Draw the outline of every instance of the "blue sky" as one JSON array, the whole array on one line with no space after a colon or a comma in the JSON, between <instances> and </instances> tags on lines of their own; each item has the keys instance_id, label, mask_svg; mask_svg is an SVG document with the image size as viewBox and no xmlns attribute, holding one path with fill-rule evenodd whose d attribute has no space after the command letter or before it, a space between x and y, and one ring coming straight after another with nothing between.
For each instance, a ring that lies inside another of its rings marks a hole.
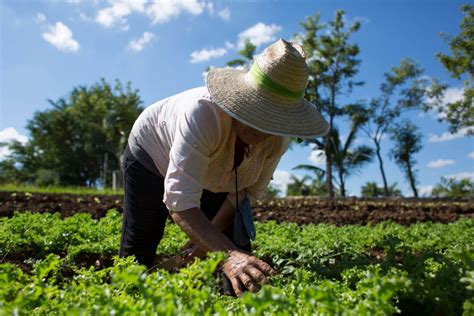
<instances>
[{"instance_id":1,"label":"blue sky","mask_svg":"<svg viewBox=\"0 0 474 316\"><path fill-rule=\"evenodd\" d=\"M132 81L132 87L138 89L145 106L165 97L203 84L203 70L208 66L220 67L237 56L239 44L247 37L259 44L257 52L278 38L290 39L295 33L302 31L299 22L319 11L324 22L332 19L337 8L346 10L348 22L359 20L362 25L361 30L352 37L352 42L359 44L361 64L356 79L366 81L365 86L356 89L346 100L368 99L378 96L378 89L384 73L407 57L419 63L427 76L436 77L450 86L445 100L454 100L462 94L462 83L451 78L435 57L436 52L447 52L448 46L438 33L458 34L462 14L459 9L462 2L453 0L437 1L392 0L350 1L322 1L284 0L280 1L244 0L221 1L201 0L150 1L2 0L0 4L1 16L0 141L16 138L25 141L27 137L26 122L35 112L49 108L48 99L55 100L68 94L74 86L93 84L103 77L110 82L117 78L123 82ZM422 192L428 192L439 180L441 176L474 178L474 142L461 134L449 135L446 124L437 122L435 113L410 112L409 116L418 126L423 134L423 150L416 155L419 181ZM289 174L304 175L291 169L298 164L311 164L311 148L294 146L282 159L275 174L275 185L288 183ZM347 180L347 189L352 194L359 194L361 185L368 181L382 181L375 161ZM386 155L393 144L387 139L382 143L388 181L397 183L405 194L411 195L408 185L399 169ZM340 119L337 123L343 136L347 128L346 123ZM362 134L359 142L370 144Z\"/></svg>"}]
</instances>

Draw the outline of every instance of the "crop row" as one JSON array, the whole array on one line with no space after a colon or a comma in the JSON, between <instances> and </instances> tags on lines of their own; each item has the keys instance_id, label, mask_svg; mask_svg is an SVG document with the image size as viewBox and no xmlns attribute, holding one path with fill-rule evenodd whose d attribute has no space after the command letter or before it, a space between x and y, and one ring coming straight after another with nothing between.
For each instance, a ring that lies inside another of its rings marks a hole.
<instances>
[{"instance_id":1,"label":"crop row","mask_svg":"<svg viewBox=\"0 0 474 316\"><path fill-rule=\"evenodd\" d=\"M133 258L114 258L119 244L121 216L117 211L111 211L98 221L87 214L78 214L63 220L58 214L17 213L12 218L0 218L0 302L0 312L26 314L32 311L38 314L130 314L146 313L175 314L246 313L348 315L373 314L384 315L399 312L424 315L439 314L472 314L474 310L473 290L474 284L474 219L463 219L449 224L421 223L406 227L391 223L362 226L305 225L268 223L257 223L257 239L254 244L256 254L272 263L280 273L272 279L272 286L265 286L256 294L246 293L242 300L220 295L220 280L214 271L222 256L217 254L204 261L198 261L177 273L169 273L164 271L150 272L133 262ZM187 239L176 225L169 223L157 253L168 255L176 253Z\"/></svg>"}]
</instances>

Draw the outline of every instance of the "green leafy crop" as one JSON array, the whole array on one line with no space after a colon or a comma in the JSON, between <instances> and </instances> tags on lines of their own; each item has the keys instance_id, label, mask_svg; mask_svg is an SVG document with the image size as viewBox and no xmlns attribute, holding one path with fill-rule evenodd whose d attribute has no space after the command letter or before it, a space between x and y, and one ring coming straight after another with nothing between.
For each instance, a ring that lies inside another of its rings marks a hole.
<instances>
[{"instance_id":1,"label":"green leafy crop","mask_svg":"<svg viewBox=\"0 0 474 316\"><path fill-rule=\"evenodd\" d=\"M390 315L399 313L429 315L436 314L471 314L474 310L473 292L474 288L474 220L466 218L449 224L427 223L416 224L406 227L391 223L385 223L369 226L350 226L278 224L274 222L257 223L257 239L253 244L256 254L276 267L280 274L271 279L273 285L266 285L257 293L246 292L240 299L221 295L219 275L214 272L224 255L214 253L205 261L197 261L176 273L171 273L161 270L150 272L144 267L136 264L133 258L119 258L115 256L118 250L121 221L121 214L111 210L104 219L96 220L85 214L79 214L63 220L58 215L19 213L10 218L0 218L0 314L71 315L212 315L216 314L293 315ZM159 254L174 255L186 241L186 236L176 225L168 223L164 237L157 250Z\"/></svg>"}]
</instances>

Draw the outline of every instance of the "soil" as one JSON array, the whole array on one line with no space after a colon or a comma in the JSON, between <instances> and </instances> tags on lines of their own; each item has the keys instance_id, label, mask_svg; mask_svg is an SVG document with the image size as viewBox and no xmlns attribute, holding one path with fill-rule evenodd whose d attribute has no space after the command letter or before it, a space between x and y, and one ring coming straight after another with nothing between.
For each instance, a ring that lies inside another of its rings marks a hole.
<instances>
[{"instance_id":1,"label":"soil","mask_svg":"<svg viewBox=\"0 0 474 316\"><path fill-rule=\"evenodd\" d=\"M334 224L338 226L352 224L364 225L370 223L377 223L385 221L390 221L405 225L409 225L413 223L428 221L446 223L455 221L461 217L467 217L474 218L474 200L419 199L372 199L350 198L334 199L306 197L278 199L261 201L254 209L254 219L263 222L270 220L274 220L278 222L294 222L299 224L318 223Z\"/></svg>"},{"instance_id":2,"label":"soil","mask_svg":"<svg viewBox=\"0 0 474 316\"><path fill-rule=\"evenodd\" d=\"M12 217L14 212L19 212L28 211L38 213L54 213L59 212L62 218L68 217L78 213L89 213L92 217L97 219L105 216L108 210L115 209L122 213L123 196L117 195L91 195L40 193L10 192L0 191L0 217Z\"/></svg>"},{"instance_id":3,"label":"soil","mask_svg":"<svg viewBox=\"0 0 474 316\"><path fill-rule=\"evenodd\" d=\"M334 199L311 197L292 197L281 199L268 199L257 202L253 209L254 219L261 222L272 220L279 222L294 222L299 224L318 223L323 223L339 225L356 224L362 225L387 221L392 221L404 225L428 221L446 223L454 221L464 216L474 218L474 200L420 199L376 199L344 198ZM122 213L123 196L117 195L92 195L6 192L0 192L0 217L11 217L16 212L22 212L26 211L42 213L52 213L59 212L62 218L68 217L78 213L89 213L94 218L102 218L112 207Z\"/></svg>"}]
</instances>

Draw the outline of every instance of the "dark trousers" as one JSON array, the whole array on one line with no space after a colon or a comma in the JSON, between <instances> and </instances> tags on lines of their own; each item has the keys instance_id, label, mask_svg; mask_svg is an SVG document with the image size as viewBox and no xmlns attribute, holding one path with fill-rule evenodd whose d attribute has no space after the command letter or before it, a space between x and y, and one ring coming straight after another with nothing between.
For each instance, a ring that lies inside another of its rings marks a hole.
<instances>
[{"instance_id":1,"label":"dark trousers","mask_svg":"<svg viewBox=\"0 0 474 316\"><path fill-rule=\"evenodd\" d=\"M152 172L142 165L131 153L127 145L124 155L123 167L124 171L124 207L120 249L119 256L126 256L134 255L139 263L151 267L154 261L157 247L163 236L166 222L168 215L168 210L163 202L164 188L164 179L156 173ZM214 193L204 189L201 200L201 210L206 215L209 220L213 219L226 199L228 192ZM223 233L232 241L233 239L232 223ZM240 248L247 251L251 250L250 244Z\"/></svg>"}]
</instances>

